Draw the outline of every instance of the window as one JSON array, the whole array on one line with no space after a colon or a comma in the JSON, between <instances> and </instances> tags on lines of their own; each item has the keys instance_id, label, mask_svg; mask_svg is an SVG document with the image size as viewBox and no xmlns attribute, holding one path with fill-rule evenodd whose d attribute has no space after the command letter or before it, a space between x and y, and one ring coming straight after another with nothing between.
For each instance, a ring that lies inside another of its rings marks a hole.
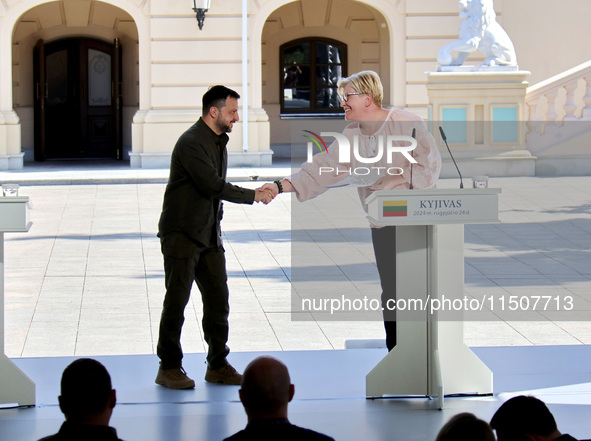
<instances>
[{"instance_id":1,"label":"window","mask_svg":"<svg viewBox=\"0 0 591 441\"><path fill-rule=\"evenodd\" d=\"M280 82L281 110L282 114L329 114L342 113L337 92L337 83L339 79L346 76L346 45L334 40L314 38L293 41L282 45L280 49L281 59L281 77Z\"/></svg>"},{"instance_id":2,"label":"window","mask_svg":"<svg viewBox=\"0 0 591 441\"><path fill-rule=\"evenodd\" d=\"M518 141L518 109L514 106L493 106L493 143L513 143Z\"/></svg>"}]
</instances>

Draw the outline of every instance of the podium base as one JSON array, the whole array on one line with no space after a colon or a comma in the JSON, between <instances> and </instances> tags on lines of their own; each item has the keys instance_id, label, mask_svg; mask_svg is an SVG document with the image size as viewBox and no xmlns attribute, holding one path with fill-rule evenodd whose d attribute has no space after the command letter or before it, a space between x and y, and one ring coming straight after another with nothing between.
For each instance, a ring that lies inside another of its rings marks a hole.
<instances>
[{"instance_id":1,"label":"podium base","mask_svg":"<svg viewBox=\"0 0 591 441\"><path fill-rule=\"evenodd\" d=\"M366 375L366 397L380 397L386 395L417 396L429 396L433 391L429 389L427 351L425 347L421 348L421 344L427 341L426 327L424 322L397 322L397 334L403 336L412 336L412 342L401 341Z\"/></svg>"},{"instance_id":2,"label":"podium base","mask_svg":"<svg viewBox=\"0 0 591 441\"><path fill-rule=\"evenodd\" d=\"M0 404L16 404L20 406L34 406L36 402L35 399L35 383L23 372L3 353L0 357L0 378L9 379L9 381L4 381L0 390Z\"/></svg>"},{"instance_id":3,"label":"podium base","mask_svg":"<svg viewBox=\"0 0 591 441\"><path fill-rule=\"evenodd\" d=\"M381 397L385 395L438 397L438 407L443 408L443 395L487 395L493 393L493 376L490 370L463 342L463 321L441 321L436 308L430 315L428 299L439 299L442 292L453 298L461 298L463 293L464 267L463 250L464 239L463 224L447 224L449 225L407 226L397 226L396 248L397 300L405 300L407 305L422 305L422 308L397 310L397 344L366 377L366 397ZM420 299L413 304L411 299Z\"/></svg>"}]
</instances>

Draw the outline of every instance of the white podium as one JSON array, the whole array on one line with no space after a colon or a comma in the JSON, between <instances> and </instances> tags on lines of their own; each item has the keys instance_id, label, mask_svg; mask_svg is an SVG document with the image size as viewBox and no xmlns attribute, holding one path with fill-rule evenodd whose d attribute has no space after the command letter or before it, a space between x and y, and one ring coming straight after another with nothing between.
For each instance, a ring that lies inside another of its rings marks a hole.
<instances>
[{"instance_id":1,"label":"white podium","mask_svg":"<svg viewBox=\"0 0 591 441\"><path fill-rule=\"evenodd\" d=\"M6 197L0 196L0 377L1 381L0 394L0 404L10 404L14 403L23 406L35 404L35 384L5 355L4 336L5 329L4 324L4 232L27 232L32 224L27 219L27 207L28 197Z\"/></svg>"},{"instance_id":2,"label":"white podium","mask_svg":"<svg viewBox=\"0 0 591 441\"><path fill-rule=\"evenodd\" d=\"M464 299L464 241L463 224L498 222L498 195L501 189L434 189L428 190L376 191L368 200L368 217L372 223L383 226L396 225L396 268L397 304L406 308L396 310L397 332L397 346L366 376L366 397L380 397L385 395L438 397L438 405L442 408L444 395L463 394L491 394L493 390L492 372L463 342L463 321L459 320L440 320L441 300L457 301Z\"/></svg>"}]
</instances>

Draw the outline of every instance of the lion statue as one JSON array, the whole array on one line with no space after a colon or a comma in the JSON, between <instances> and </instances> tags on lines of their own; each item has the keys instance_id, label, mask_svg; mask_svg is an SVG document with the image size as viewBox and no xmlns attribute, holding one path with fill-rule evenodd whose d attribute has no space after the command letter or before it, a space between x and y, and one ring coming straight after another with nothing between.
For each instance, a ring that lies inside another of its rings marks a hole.
<instances>
[{"instance_id":1,"label":"lion statue","mask_svg":"<svg viewBox=\"0 0 591 441\"><path fill-rule=\"evenodd\" d=\"M448 44L441 48L438 54L437 61L443 66L458 66L462 65L470 53L480 50L487 56L481 66L516 66L516 56L513 44L506 32L496 20L496 14L493 7L493 0L460 0L459 4L461 21L459 31L458 40ZM454 60L450 52L455 51L459 54Z\"/></svg>"}]
</instances>

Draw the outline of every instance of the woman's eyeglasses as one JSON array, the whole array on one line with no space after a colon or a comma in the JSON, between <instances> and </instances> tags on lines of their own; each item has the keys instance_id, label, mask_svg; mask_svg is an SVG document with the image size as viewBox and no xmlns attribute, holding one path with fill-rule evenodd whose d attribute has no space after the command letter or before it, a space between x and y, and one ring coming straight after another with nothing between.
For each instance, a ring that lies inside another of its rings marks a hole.
<instances>
[{"instance_id":1,"label":"woman's eyeglasses","mask_svg":"<svg viewBox=\"0 0 591 441\"><path fill-rule=\"evenodd\" d=\"M339 95L340 100L345 103L348 102L349 96L354 95L362 95L367 93L361 92L351 92L343 95Z\"/></svg>"}]
</instances>

